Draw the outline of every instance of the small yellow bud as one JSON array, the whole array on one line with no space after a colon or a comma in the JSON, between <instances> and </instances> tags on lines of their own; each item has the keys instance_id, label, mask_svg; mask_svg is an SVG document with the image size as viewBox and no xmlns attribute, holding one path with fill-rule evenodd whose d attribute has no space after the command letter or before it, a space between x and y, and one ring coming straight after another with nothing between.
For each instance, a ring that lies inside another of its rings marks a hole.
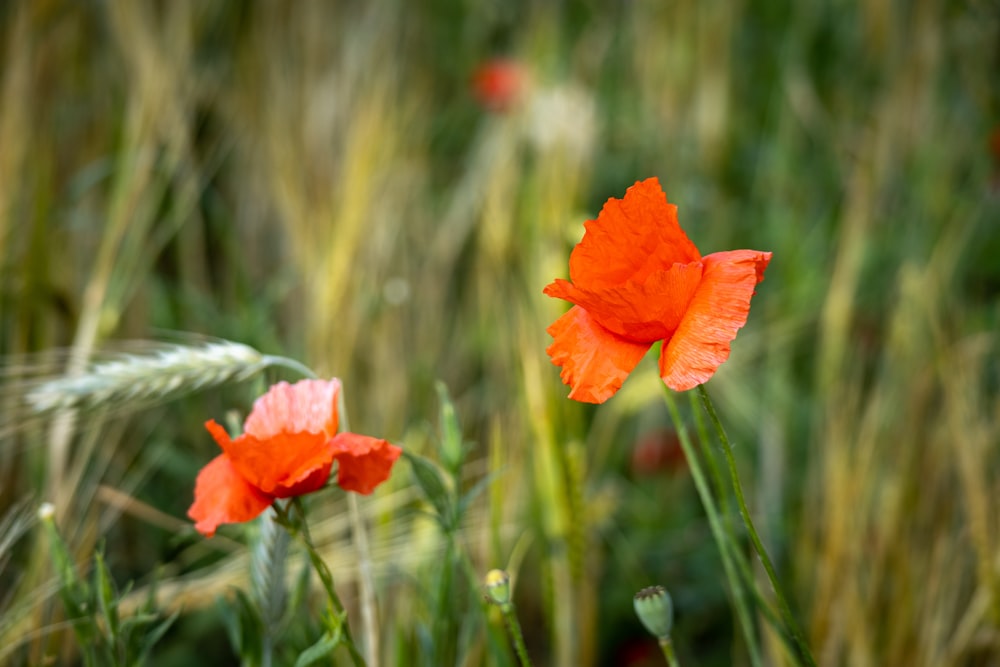
<instances>
[{"instance_id":1,"label":"small yellow bud","mask_svg":"<svg viewBox=\"0 0 1000 667\"><path fill-rule=\"evenodd\" d=\"M510 580L509 576L504 570L494 569L487 573L485 580L486 591L488 596L493 603L503 606L509 604L510 600Z\"/></svg>"},{"instance_id":2,"label":"small yellow bud","mask_svg":"<svg viewBox=\"0 0 1000 667\"><path fill-rule=\"evenodd\" d=\"M49 502L43 502L37 511L38 519L43 521L48 520L53 518L55 512L55 508L53 504Z\"/></svg>"}]
</instances>

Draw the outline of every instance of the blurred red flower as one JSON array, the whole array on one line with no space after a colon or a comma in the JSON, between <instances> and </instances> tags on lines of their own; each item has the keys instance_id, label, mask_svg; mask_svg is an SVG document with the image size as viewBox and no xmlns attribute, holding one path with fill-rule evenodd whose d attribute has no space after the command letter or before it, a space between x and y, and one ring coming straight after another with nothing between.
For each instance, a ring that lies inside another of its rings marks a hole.
<instances>
[{"instance_id":1,"label":"blurred red flower","mask_svg":"<svg viewBox=\"0 0 1000 667\"><path fill-rule=\"evenodd\" d=\"M554 364L562 367L561 378L571 388L570 399L601 404L614 394L655 341L663 341L659 364L661 378L672 389L683 392L707 381L729 356L731 342L746 321L754 288L761 280L773 253L748 250L718 252L703 257L679 226L676 206L668 203L657 178L651 178L631 186L622 200L610 198L595 221L587 221L583 238L570 256L570 281L558 279L544 289L545 294L576 304L546 330L555 340L547 350Z\"/></svg>"},{"instance_id":2,"label":"blurred red flower","mask_svg":"<svg viewBox=\"0 0 1000 667\"><path fill-rule=\"evenodd\" d=\"M525 69L520 63L509 59L495 58L480 65L473 74L472 81L472 89L477 100L488 110L498 112L509 111L520 101L527 87L527 77Z\"/></svg>"},{"instance_id":3,"label":"blurred red flower","mask_svg":"<svg viewBox=\"0 0 1000 667\"><path fill-rule=\"evenodd\" d=\"M647 477L657 475L663 472L673 473L684 469L686 462L678 437L675 431L668 429L655 429L644 433L634 443L631 455L631 472L634 477Z\"/></svg>"},{"instance_id":4,"label":"blurred red flower","mask_svg":"<svg viewBox=\"0 0 1000 667\"><path fill-rule=\"evenodd\" d=\"M320 489L327 483L334 460L338 465L338 485L345 490L367 494L387 479L402 450L384 440L352 433L337 433L338 421L337 404L341 385L338 379L326 380L304 380L292 385L281 381L257 400L244 425L244 433L233 440L215 420L208 421L205 426L224 452L201 470L196 480L195 499L188 512L199 532L210 538L220 524L249 521L259 515L276 499L303 495Z\"/></svg>"}]
</instances>

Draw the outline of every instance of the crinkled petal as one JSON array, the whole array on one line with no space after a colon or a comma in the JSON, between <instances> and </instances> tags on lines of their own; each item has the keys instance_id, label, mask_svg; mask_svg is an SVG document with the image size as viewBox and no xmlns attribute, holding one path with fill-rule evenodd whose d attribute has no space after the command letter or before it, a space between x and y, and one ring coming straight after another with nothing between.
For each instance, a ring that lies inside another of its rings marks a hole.
<instances>
[{"instance_id":1,"label":"crinkled petal","mask_svg":"<svg viewBox=\"0 0 1000 667\"><path fill-rule=\"evenodd\" d=\"M388 478L395 462L402 453L402 449L382 439L346 432L337 435L333 440L334 456L338 463L338 485L345 490L363 494L370 494L374 489Z\"/></svg>"},{"instance_id":2,"label":"crinkled petal","mask_svg":"<svg viewBox=\"0 0 1000 667\"><path fill-rule=\"evenodd\" d=\"M631 279L641 284L653 272L670 269L674 264L687 264L700 260L700 253L679 226L676 206L669 203L656 177L638 182L628 189L623 199L609 198L597 219L586 223L584 237L572 252L570 259L570 275L572 282L583 289L597 290L622 284Z\"/></svg>"},{"instance_id":3,"label":"crinkled petal","mask_svg":"<svg viewBox=\"0 0 1000 667\"><path fill-rule=\"evenodd\" d=\"M583 402L602 403L613 395L649 349L651 343L630 341L604 328L580 306L574 306L546 330L555 340L546 350L554 364L562 367L561 376L564 383L571 387L569 398Z\"/></svg>"},{"instance_id":4,"label":"crinkled petal","mask_svg":"<svg viewBox=\"0 0 1000 667\"><path fill-rule=\"evenodd\" d=\"M280 433L267 438L258 438L246 433L231 440L223 427L213 421L208 421L206 427L229 457L235 470L250 483L265 493L281 498L291 497L313 492L323 487L329 478L334 452L333 440L323 432Z\"/></svg>"},{"instance_id":5,"label":"crinkled petal","mask_svg":"<svg viewBox=\"0 0 1000 667\"><path fill-rule=\"evenodd\" d=\"M249 483L235 470L227 454L221 454L204 467L197 476L193 503L188 511L188 516L195 521L195 528L207 537L213 536L220 524L246 522L258 516L272 503L274 498L264 493Z\"/></svg>"},{"instance_id":6,"label":"crinkled petal","mask_svg":"<svg viewBox=\"0 0 1000 667\"><path fill-rule=\"evenodd\" d=\"M331 438L336 434L338 425L337 403L341 384L338 379L327 380L303 380L293 384L280 382L272 386L267 393L256 400L253 409L244 424L244 432L259 438L267 438L282 432L292 433L303 432L324 432Z\"/></svg>"},{"instance_id":7,"label":"crinkled petal","mask_svg":"<svg viewBox=\"0 0 1000 667\"><path fill-rule=\"evenodd\" d=\"M763 273L771 257L772 253L749 250L737 250L711 254L703 258L704 270L702 280L679 327L671 339L665 342L660 356L660 374L666 385L677 391L684 391L706 382L729 356L731 342L748 317L750 302L756 284L763 279Z\"/></svg>"},{"instance_id":8,"label":"crinkled petal","mask_svg":"<svg viewBox=\"0 0 1000 667\"><path fill-rule=\"evenodd\" d=\"M567 281L559 279L545 288L544 294L563 299L580 306L603 327L630 340L650 343L669 338L678 327L701 280L702 272L702 262L693 262L688 264L675 264L670 269L653 272L640 284L631 279L620 285L592 291L581 288Z\"/></svg>"}]
</instances>

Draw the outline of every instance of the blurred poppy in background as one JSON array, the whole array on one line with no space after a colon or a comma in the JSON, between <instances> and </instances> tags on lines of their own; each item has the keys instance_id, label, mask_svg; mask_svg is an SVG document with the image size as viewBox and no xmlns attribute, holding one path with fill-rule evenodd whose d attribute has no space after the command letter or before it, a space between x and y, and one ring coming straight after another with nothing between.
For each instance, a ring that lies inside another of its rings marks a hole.
<instances>
[{"instance_id":1,"label":"blurred poppy in background","mask_svg":"<svg viewBox=\"0 0 1000 667\"><path fill-rule=\"evenodd\" d=\"M512 110L523 98L527 89L528 78L526 68L516 61L506 58L494 58L483 63L475 71L472 78L472 91L478 102L488 110L495 112L506 112Z\"/></svg>"}]
</instances>

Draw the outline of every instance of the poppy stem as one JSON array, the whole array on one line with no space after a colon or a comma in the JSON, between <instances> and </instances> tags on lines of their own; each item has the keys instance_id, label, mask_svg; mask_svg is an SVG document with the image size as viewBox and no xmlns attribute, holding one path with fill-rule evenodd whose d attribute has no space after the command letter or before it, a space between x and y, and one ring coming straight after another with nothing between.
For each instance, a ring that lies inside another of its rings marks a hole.
<instances>
[{"instance_id":1,"label":"poppy stem","mask_svg":"<svg viewBox=\"0 0 1000 667\"><path fill-rule=\"evenodd\" d=\"M358 650L353 640L344 606L336 592L332 574L312 542L305 516L303 507L299 497L295 497L289 505L294 508L299 520L293 519L289 512L277 502L272 505L281 523L304 547L309 557L311 563L322 583L332 611L331 618L336 619L337 626L335 630L339 632L344 644L348 649L355 667L366 667L365 659Z\"/></svg>"},{"instance_id":2,"label":"poppy stem","mask_svg":"<svg viewBox=\"0 0 1000 667\"><path fill-rule=\"evenodd\" d=\"M730 472L731 480L741 515L753 545L772 585L781 615L784 621L786 632L791 635L798 649L799 656L803 663L811 667L816 667L814 659L779 584L774 566L759 536L751 518L744 495L731 445L711 400L704 385L699 385L698 390L702 405L716 429Z\"/></svg>"},{"instance_id":3,"label":"poppy stem","mask_svg":"<svg viewBox=\"0 0 1000 667\"><path fill-rule=\"evenodd\" d=\"M659 639L659 644L662 652L669 666L670 667L680 667L679 663L674 650L671 638L668 636Z\"/></svg>"},{"instance_id":4,"label":"poppy stem","mask_svg":"<svg viewBox=\"0 0 1000 667\"><path fill-rule=\"evenodd\" d=\"M754 605L768 623L777 631L777 635L791 654L795 654L798 648L793 639L785 630L782 620L778 618L770 602L763 594L748 560L742 551L738 534L732 520L733 514L730 499L722 472L716 462L716 456L711 446L708 430L698 397L694 393L688 392L697 434L702 453L711 473L713 484L721 506L721 514L728 539L726 545L742 579L745 589L752 597ZM747 604L743 588L733 593L744 598L735 600L734 604Z\"/></svg>"},{"instance_id":5,"label":"poppy stem","mask_svg":"<svg viewBox=\"0 0 1000 667\"><path fill-rule=\"evenodd\" d=\"M733 587L734 605L749 617L750 611L748 591L772 623L776 620L767 604L759 604L764 601L757 587L748 559L741 548L738 535L733 523L731 501L725 485L725 480L710 446L708 430L704 419L698 410L697 400L693 394L689 394L699 445L710 474L720 506L720 516L723 526L723 532L727 539L720 547L728 550L731 561L736 568L743 582L742 586ZM762 659L758 639L755 633L746 636L748 651ZM774 626L780 629L780 623Z\"/></svg>"},{"instance_id":6,"label":"poppy stem","mask_svg":"<svg viewBox=\"0 0 1000 667\"><path fill-rule=\"evenodd\" d=\"M671 390L663 385L665 401L673 422L693 479L709 522L710 528L718 548L730 589L733 595L733 602L747 646L750 661L753 667L761 667L762 661L753 621L746 600L746 595L736 569L737 554L729 536L723 525L721 517L696 451Z\"/></svg>"}]
</instances>

